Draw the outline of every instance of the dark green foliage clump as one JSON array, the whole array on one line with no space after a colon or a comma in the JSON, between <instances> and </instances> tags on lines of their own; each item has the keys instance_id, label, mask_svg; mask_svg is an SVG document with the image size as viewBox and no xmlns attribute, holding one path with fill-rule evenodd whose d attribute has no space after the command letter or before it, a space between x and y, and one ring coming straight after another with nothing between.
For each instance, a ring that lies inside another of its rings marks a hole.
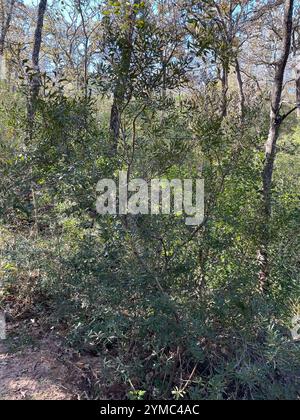
<instances>
[{"instance_id":1,"label":"dark green foliage clump","mask_svg":"<svg viewBox=\"0 0 300 420\"><path fill-rule=\"evenodd\" d=\"M86 98L67 98L59 90L38 103L32 143L24 149L21 134L25 119L21 112L12 115L10 109L2 110L1 118L8 128L3 134L1 153L1 273L5 286L1 300L10 308L10 295L39 315L47 318L47 324L63 334L71 345L83 352L89 352L104 359L106 386L124 383L122 398L229 399L299 399L300 356L299 343L293 341L289 331L291 320L299 309L299 197L297 175L299 140L299 130L283 135L286 146L279 154L274 195L275 208L273 216L270 257L272 286L268 295L264 297L258 287L256 254L258 250L261 153L258 146L266 134L265 113L250 108L242 125L233 113L222 119L213 112L215 97L211 98L212 107L203 112L201 96L197 106L191 101L172 100L162 106L160 99L149 102L137 120L138 132L132 175L145 178L162 177L171 179L204 176L206 184L206 223L198 229L186 226L181 216L100 216L95 213L96 182L126 167L126 158L130 152L125 143L120 145L120 157L112 158L109 145L110 133L104 122L106 115L96 114L97 104ZM142 106L137 98L125 111L130 122ZM95 385L95 399L103 385ZM133 136L132 128L128 128L128 137ZM12 148L9 137L15 140Z\"/></svg>"}]
</instances>

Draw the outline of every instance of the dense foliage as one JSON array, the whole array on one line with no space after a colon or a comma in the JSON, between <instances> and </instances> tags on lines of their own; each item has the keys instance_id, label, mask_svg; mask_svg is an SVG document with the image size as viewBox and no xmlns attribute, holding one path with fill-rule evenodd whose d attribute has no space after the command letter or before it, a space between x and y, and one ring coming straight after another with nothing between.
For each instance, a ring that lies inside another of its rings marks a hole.
<instances>
[{"instance_id":1,"label":"dense foliage","mask_svg":"<svg viewBox=\"0 0 300 420\"><path fill-rule=\"evenodd\" d=\"M226 18L231 2L177 2L171 9L178 18L173 22L168 2L163 2L168 11L150 5L146 2L134 2L134 13L120 2L103 2L103 9L87 19L94 37L100 31L98 44L93 38L89 45L89 63L82 67L58 61L57 70L64 73L59 79L50 66L54 34L55 9L49 10L44 32L46 61L38 97L32 98L29 86L35 76L25 60L20 64L25 78L1 85L0 134L0 273L3 286L0 302L12 316L38 318L46 330L52 328L64 337L73 348L90 353L104 360L102 380L94 383L93 398L101 398L104 386L121 385L121 398L208 399L300 399L300 344L291 338L292 317L299 315L300 305L299 165L300 131L296 113L289 115L281 126L272 191L272 214L269 223L268 257L270 270L267 291L260 288L258 254L265 227L262 218L262 171L264 159L263 145L268 137L270 84L260 87L266 76L257 66L252 77L247 78L247 51L240 52L245 40L239 28L233 38L224 40L213 4L220 4ZM131 178L157 178L178 179L203 177L205 181L205 221L200 227L186 226L182 215L100 216L95 211L97 182L104 178L116 178L119 170L127 171ZM238 55L245 69L243 113L239 89L235 79L235 66ZM94 10L93 2L78 2L82 15ZM267 9L263 11L276 22L281 7ZM262 16L255 17L249 10L251 28L259 27ZM31 99L35 101L33 118L28 118L28 103ZM259 38L248 37L247 45L255 50ZM119 126L109 124L110 117L118 112ZM267 48L271 32L266 31L262 40ZM83 40L74 54L74 62L78 62ZM93 26L100 19L97 13L102 13L101 30ZM248 29L245 14L237 21ZM78 70L82 78L75 82L74 75Z\"/></svg>"}]
</instances>

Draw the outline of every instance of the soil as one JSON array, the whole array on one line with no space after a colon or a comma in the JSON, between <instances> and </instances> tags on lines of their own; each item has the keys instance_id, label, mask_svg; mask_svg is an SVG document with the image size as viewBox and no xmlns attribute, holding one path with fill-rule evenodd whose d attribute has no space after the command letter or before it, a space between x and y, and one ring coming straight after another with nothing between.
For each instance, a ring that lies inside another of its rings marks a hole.
<instances>
[{"instance_id":1,"label":"soil","mask_svg":"<svg viewBox=\"0 0 300 420\"><path fill-rule=\"evenodd\" d=\"M42 339L33 346L29 346L15 352L11 351L8 344L4 341L0 341L0 400L68 400L81 399L83 394L83 385L84 371L81 367L80 359L75 362L74 355L70 354L63 349L58 341L50 335Z\"/></svg>"}]
</instances>

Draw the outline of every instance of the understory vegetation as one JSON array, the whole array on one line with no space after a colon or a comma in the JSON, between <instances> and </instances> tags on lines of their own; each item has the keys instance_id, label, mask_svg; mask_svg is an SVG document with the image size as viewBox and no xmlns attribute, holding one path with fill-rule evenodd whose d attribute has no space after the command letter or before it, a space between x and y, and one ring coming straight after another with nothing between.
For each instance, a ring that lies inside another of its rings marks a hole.
<instances>
[{"instance_id":1,"label":"understory vegetation","mask_svg":"<svg viewBox=\"0 0 300 420\"><path fill-rule=\"evenodd\" d=\"M55 2L45 12L39 61L31 63L30 47L21 48L27 37L37 43L34 19L24 24L23 9L35 16L37 9L26 2L15 16L6 44L6 58L13 80L1 80L0 107L0 307L6 311L9 322L25 319L38 320L45 332L54 331L72 348L99 358L104 368L100 380L94 379L90 398L103 398L103 386L118 386L118 396L125 399L226 400L297 400L300 396L300 343L292 337L293 319L300 315L300 210L299 206L300 126L296 109L290 113L296 97L292 52L284 68L280 107L273 122L270 109L279 66L272 63L283 51L282 41L287 36L281 16L288 16L288 2L223 1L183 2L96 2L83 1ZM118 171L125 171L130 179L205 179L205 218L199 226L186 226L184 214L158 215L101 215L96 212L97 184L100 179L118 179ZM269 157L264 146L274 127L279 130L275 143L277 147L269 191L264 169ZM298 57L298 5L295 1L293 19L294 56ZM72 45L70 58L65 50ZM242 84L237 76L241 67Z\"/></svg>"}]
</instances>

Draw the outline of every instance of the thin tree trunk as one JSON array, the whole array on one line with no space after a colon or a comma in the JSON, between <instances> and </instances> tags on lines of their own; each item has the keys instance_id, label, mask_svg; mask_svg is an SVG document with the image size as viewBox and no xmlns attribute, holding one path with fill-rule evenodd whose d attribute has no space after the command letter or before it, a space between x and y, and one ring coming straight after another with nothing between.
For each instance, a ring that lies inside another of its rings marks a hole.
<instances>
[{"instance_id":1,"label":"thin tree trunk","mask_svg":"<svg viewBox=\"0 0 300 420\"><path fill-rule=\"evenodd\" d=\"M300 62L298 62L296 66L296 98L297 112L297 116L299 120L300 118Z\"/></svg>"},{"instance_id":2,"label":"thin tree trunk","mask_svg":"<svg viewBox=\"0 0 300 420\"><path fill-rule=\"evenodd\" d=\"M6 66L4 50L5 48L5 39L3 38L3 34L1 35L0 44L0 81L4 81L6 78Z\"/></svg>"},{"instance_id":3,"label":"thin tree trunk","mask_svg":"<svg viewBox=\"0 0 300 420\"><path fill-rule=\"evenodd\" d=\"M79 0L78 3L78 8L81 19L84 37L84 81L83 79L84 87L83 85L85 98L87 101L88 97L88 73L89 59L88 55L89 51L89 35L87 31L86 23L84 15L82 8L81 0Z\"/></svg>"},{"instance_id":4,"label":"thin tree trunk","mask_svg":"<svg viewBox=\"0 0 300 420\"><path fill-rule=\"evenodd\" d=\"M111 109L110 122L110 130L112 138L113 143L112 146L112 152L114 156L117 152L118 145L120 132L121 120L121 103L122 103L120 99L115 92L114 95L113 104Z\"/></svg>"},{"instance_id":5,"label":"thin tree trunk","mask_svg":"<svg viewBox=\"0 0 300 420\"><path fill-rule=\"evenodd\" d=\"M16 1L17 0L12 0L5 2L5 7L2 2L5 0L2 0L1 5L0 22L1 25L0 30L0 80L6 80L6 69L5 50L5 46L7 35L9 31Z\"/></svg>"},{"instance_id":6,"label":"thin tree trunk","mask_svg":"<svg viewBox=\"0 0 300 420\"><path fill-rule=\"evenodd\" d=\"M6 62L4 52L0 50L0 81L5 81L6 79Z\"/></svg>"},{"instance_id":7,"label":"thin tree trunk","mask_svg":"<svg viewBox=\"0 0 300 420\"><path fill-rule=\"evenodd\" d=\"M276 148L281 124L283 119L280 115L281 98L282 96L284 75L291 47L291 43L293 19L294 0L285 0L285 6L283 26L282 55L276 65L275 75L272 94L270 117L270 124L268 140L265 145L265 158L262 176L263 184L263 197L262 220L262 230L261 247L258 253L258 260L260 267L259 279L262 292L268 291L269 263L268 252L270 237L270 222L272 210L272 186L274 166L276 155Z\"/></svg>"},{"instance_id":8,"label":"thin tree trunk","mask_svg":"<svg viewBox=\"0 0 300 420\"><path fill-rule=\"evenodd\" d=\"M40 53L42 42L42 34L45 14L47 6L47 0L40 0L38 11L37 23L34 38L34 44L32 56L32 64L34 72L30 85L30 95L28 107L28 116L29 124L32 124L34 118L36 105L36 101L38 97L41 84L40 67L39 68Z\"/></svg>"},{"instance_id":9,"label":"thin tree trunk","mask_svg":"<svg viewBox=\"0 0 300 420\"><path fill-rule=\"evenodd\" d=\"M237 81L239 89L240 103L240 115L242 120L244 119L245 113L245 96L243 86L243 81L241 73L240 65L238 59L236 59L235 64L235 66Z\"/></svg>"},{"instance_id":10,"label":"thin tree trunk","mask_svg":"<svg viewBox=\"0 0 300 420\"><path fill-rule=\"evenodd\" d=\"M228 85L229 72L227 64L223 63L222 70L221 82L222 86L222 94L221 111L221 115L224 119L227 115L228 111L228 98L227 98L229 86Z\"/></svg>"}]
</instances>

